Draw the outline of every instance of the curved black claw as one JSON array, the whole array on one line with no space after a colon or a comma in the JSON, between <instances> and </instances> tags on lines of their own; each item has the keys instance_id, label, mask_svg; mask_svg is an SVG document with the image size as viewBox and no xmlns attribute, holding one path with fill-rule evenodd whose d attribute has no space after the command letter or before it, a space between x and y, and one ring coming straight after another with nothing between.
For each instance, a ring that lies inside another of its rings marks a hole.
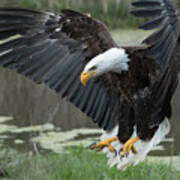
<instances>
[{"instance_id":1,"label":"curved black claw","mask_svg":"<svg viewBox=\"0 0 180 180\"><path fill-rule=\"evenodd\" d=\"M125 156L122 154L123 150L122 147L119 151L120 160L121 160L126 157L128 156L127 152Z\"/></svg>"},{"instance_id":2,"label":"curved black claw","mask_svg":"<svg viewBox=\"0 0 180 180\"><path fill-rule=\"evenodd\" d=\"M91 145L87 146L87 148L93 150L94 148L97 152L102 150L105 146L97 146L96 147L97 143L92 143Z\"/></svg>"},{"instance_id":3,"label":"curved black claw","mask_svg":"<svg viewBox=\"0 0 180 180\"><path fill-rule=\"evenodd\" d=\"M91 147L97 144L95 143L93 143L89 145L85 148L90 149L94 149Z\"/></svg>"},{"instance_id":4,"label":"curved black claw","mask_svg":"<svg viewBox=\"0 0 180 180\"><path fill-rule=\"evenodd\" d=\"M123 151L122 147L119 151L119 155L121 156L123 154L121 154Z\"/></svg>"},{"instance_id":5,"label":"curved black claw","mask_svg":"<svg viewBox=\"0 0 180 180\"><path fill-rule=\"evenodd\" d=\"M119 151L120 160L123 160L124 156L122 154L123 150L122 147Z\"/></svg>"},{"instance_id":6,"label":"curved black claw","mask_svg":"<svg viewBox=\"0 0 180 180\"><path fill-rule=\"evenodd\" d=\"M114 157L118 156L116 155L118 154L116 149L114 149Z\"/></svg>"}]
</instances>

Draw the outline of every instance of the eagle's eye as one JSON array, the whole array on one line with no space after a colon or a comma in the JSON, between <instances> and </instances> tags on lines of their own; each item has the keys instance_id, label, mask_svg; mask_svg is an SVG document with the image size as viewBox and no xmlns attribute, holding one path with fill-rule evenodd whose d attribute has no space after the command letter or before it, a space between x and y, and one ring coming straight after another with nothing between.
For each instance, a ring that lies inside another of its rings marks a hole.
<instances>
[{"instance_id":1,"label":"eagle's eye","mask_svg":"<svg viewBox=\"0 0 180 180\"><path fill-rule=\"evenodd\" d=\"M89 70L89 71L93 71L93 70L97 69L97 66L93 65L95 66L92 66Z\"/></svg>"}]
</instances>

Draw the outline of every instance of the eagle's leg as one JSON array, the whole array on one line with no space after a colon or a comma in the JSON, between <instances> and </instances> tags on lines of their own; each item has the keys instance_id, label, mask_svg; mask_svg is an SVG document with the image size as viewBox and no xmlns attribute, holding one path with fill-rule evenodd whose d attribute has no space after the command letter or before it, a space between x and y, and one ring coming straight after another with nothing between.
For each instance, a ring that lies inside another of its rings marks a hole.
<instances>
[{"instance_id":1,"label":"eagle's leg","mask_svg":"<svg viewBox=\"0 0 180 180\"><path fill-rule=\"evenodd\" d=\"M111 144L113 142L119 139L118 138L116 135L115 137L109 138L102 141L98 143L94 144L93 143L90 147L90 149L98 149L96 150L101 151L104 147L108 147L110 151L115 153L116 155L117 153L115 149Z\"/></svg>"},{"instance_id":2,"label":"eagle's leg","mask_svg":"<svg viewBox=\"0 0 180 180\"><path fill-rule=\"evenodd\" d=\"M137 153L136 148L135 150L134 143L136 143L139 139L139 137L137 136L133 138L128 140L129 141L125 141L127 142L123 145L122 151L122 155L123 157L129 154L129 153L131 149L133 153Z\"/></svg>"}]
</instances>

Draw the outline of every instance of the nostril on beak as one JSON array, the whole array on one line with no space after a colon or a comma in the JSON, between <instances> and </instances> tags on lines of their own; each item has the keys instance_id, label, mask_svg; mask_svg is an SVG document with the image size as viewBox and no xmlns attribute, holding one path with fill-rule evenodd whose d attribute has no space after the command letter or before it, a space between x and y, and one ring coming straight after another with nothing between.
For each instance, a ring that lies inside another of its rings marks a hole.
<instances>
[{"instance_id":1,"label":"nostril on beak","mask_svg":"<svg viewBox=\"0 0 180 180\"><path fill-rule=\"evenodd\" d=\"M83 72L83 74L81 75L86 76L87 74L87 72Z\"/></svg>"}]
</instances>

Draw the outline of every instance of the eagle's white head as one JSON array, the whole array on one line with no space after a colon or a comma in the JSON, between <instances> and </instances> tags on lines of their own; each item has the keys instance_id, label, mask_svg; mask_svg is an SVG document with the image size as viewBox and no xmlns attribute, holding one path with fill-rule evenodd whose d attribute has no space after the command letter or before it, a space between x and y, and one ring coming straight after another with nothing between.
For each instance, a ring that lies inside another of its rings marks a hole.
<instances>
[{"instance_id":1,"label":"eagle's white head","mask_svg":"<svg viewBox=\"0 0 180 180\"><path fill-rule=\"evenodd\" d=\"M82 83L83 84L85 85L88 81L90 79L93 77L96 77L105 73L110 72L115 72L120 73L123 71L127 71L128 69L128 62L131 60L128 58L128 54L126 54L125 50L121 48L111 48L105 52L96 56L91 60L89 62L85 67L82 73L80 78Z\"/></svg>"}]
</instances>

